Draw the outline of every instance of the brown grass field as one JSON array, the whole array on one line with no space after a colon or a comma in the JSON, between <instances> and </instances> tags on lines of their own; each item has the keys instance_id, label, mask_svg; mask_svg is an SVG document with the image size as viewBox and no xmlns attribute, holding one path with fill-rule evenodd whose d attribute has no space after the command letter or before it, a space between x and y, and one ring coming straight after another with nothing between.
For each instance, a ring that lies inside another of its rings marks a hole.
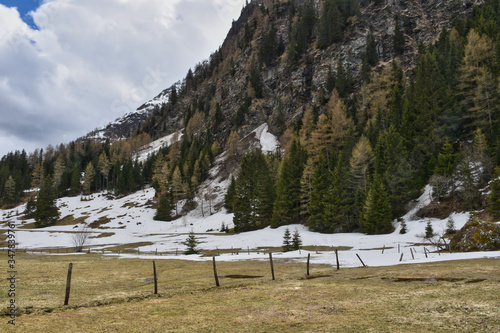
<instances>
[{"instance_id":1,"label":"brown grass field","mask_svg":"<svg viewBox=\"0 0 500 333\"><path fill-rule=\"evenodd\" d=\"M269 262L245 261L216 263L221 287L215 287L212 261L200 262L156 259L158 275L158 295L153 295L152 260L120 259L95 254L52 256L16 253L16 302L20 309L15 327L8 324L9 317L4 314L10 299L7 295L9 287L7 279L2 277L0 296L3 311L0 317L0 332L278 332L500 332L500 260L466 260L449 262L378 267L336 269L325 265L311 265L311 275L307 278L305 263L275 263L276 280L272 281ZM63 306L67 271L69 262L73 263L72 285L69 306ZM7 252L0 252L4 257L1 270L7 278Z\"/></svg>"}]
</instances>

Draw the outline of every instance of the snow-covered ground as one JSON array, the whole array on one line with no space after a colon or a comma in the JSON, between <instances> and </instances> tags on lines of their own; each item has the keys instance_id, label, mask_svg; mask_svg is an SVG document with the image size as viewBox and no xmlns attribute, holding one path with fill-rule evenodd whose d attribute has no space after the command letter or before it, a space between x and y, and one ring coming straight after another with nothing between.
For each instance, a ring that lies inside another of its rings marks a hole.
<instances>
[{"instance_id":1,"label":"snow-covered ground","mask_svg":"<svg viewBox=\"0 0 500 333\"><path fill-rule=\"evenodd\" d=\"M273 256L278 260L295 260L304 261L310 252L312 262L336 265L335 253L331 251L314 251L314 247L328 246L345 248L339 252L340 266L345 267L354 267L362 265L356 254L369 266L379 266L449 260L481 258L500 258L500 251L490 252L456 253L437 253L433 245L421 245L427 221L431 222L435 233L442 234L445 229L448 219L417 219L414 212L430 203L432 189L428 185L414 207L403 218L406 223L408 232L404 235L399 233L401 226L395 221L395 232L385 235L367 235L358 233L326 234L312 232L302 225L290 225L275 229L267 228L261 230L230 235L220 232L222 225L233 227L233 214L228 214L224 209L210 214L207 202L203 204L204 210L203 214L200 206L183 217L171 222L154 221L155 210L148 203L154 196L154 189L148 188L125 197L111 200L103 193L94 194L90 201L81 201L80 197L67 197L57 200L61 218L72 214L75 219L85 217L85 223L91 223L105 217L109 222L91 230L92 236L100 238L92 238L90 245L92 250L104 250L109 255L129 257L200 260L211 259L197 255L182 255L185 248L182 242L186 240L188 233L193 231L200 242L199 249L216 250L238 250L239 254L223 253L217 259L221 261L244 260L268 260L266 248L280 248L283 242L283 237L286 227L293 233L297 228L304 246L313 251L276 252ZM24 205L12 210L0 210L0 233L6 230L5 221L13 221L16 226L16 240L20 249L63 248L74 247L72 234L81 225L53 226L41 229L27 229L19 227L35 222L32 220L21 220L19 213L24 211ZM263 150L272 152L278 144L278 140L268 131L267 125L263 125L254 130ZM203 185L217 187L218 198L213 202L220 202L230 181L216 178L216 165L211 172L213 178L212 183ZM142 254L118 254L105 250L118 245L150 242L152 244L143 246L131 245ZM180 133L156 141L141 153L141 158L180 137ZM469 218L469 213L452 213L457 230L461 228ZM424 247L431 251L426 259ZM410 249L414 250L413 258ZM160 255L153 255L157 251Z\"/></svg>"},{"instance_id":2,"label":"snow-covered ground","mask_svg":"<svg viewBox=\"0 0 500 333\"><path fill-rule=\"evenodd\" d=\"M147 207L147 202L154 197L154 190L149 188L120 199L108 200L104 194L96 194L91 201L81 201L80 197L64 198L58 200L61 216L73 215L75 219L87 215L85 222L90 223L104 216L112 220L108 224L101 225L102 229L92 229L92 234L96 236L105 233L111 236L91 239L91 250L100 250L117 245L145 242L151 242L153 245L141 246L137 249L142 252L171 252L160 256L143 254L138 255L120 254L121 257L129 257L201 260L207 260L208 258L195 255L186 256L181 254L185 247L182 243L190 231L196 232L198 240L202 242L199 247L203 249L239 249L240 254L221 254L218 260L222 261L241 260L268 260L262 249L270 247L280 247L283 242L283 235L286 228L299 231L304 246L310 247L319 246L348 247L352 249L339 251L340 265L344 267L361 266L357 253L367 266L393 265L401 263L412 263L475 258L500 258L500 252L446 253L433 253L436 249L432 246L426 244L427 250L434 251L425 257L421 236L425 233L426 222L430 220L436 233L441 233L446 227L447 219L414 219L411 211L404 216L408 231L405 235L399 233L400 227L399 223L392 234L371 236L359 233L339 234L323 234L312 232L302 225L290 225L275 229L267 228L261 230L231 235L218 232L223 224L232 227L232 215L223 210L210 215L205 204L205 218L199 208L191 212L187 216L171 222L163 222L152 220L156 210ZM75 226L54 226L41 229L19 229L22 225L33 222L33 220L22 221L13 216L9 219L16 224L16 239L19 248L68 248L73 246L72 231L76 230ZM311 251L311 262L335 265L335 254L331 251ZM274 253L275 259L304 260L307 256L307 251L295 251L284 253ZM453 213L452 216L458 229L468 221L469 213ZM14 215L16 211L0 211L3 220L7 220L8 214ZM418 201L423 203L429 194L429 187ZM404 256L401 262L398 247ZM409 248L415 251L413 259ZM22 211L23 207L19 207L18 211ZM177 250L179 255L174 255Z\"/></svg>"}]
</instances>

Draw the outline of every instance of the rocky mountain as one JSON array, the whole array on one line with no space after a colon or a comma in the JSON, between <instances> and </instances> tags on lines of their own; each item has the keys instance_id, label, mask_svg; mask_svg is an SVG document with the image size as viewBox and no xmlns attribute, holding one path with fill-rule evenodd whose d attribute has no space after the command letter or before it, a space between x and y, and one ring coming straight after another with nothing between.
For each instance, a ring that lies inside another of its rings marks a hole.
<instances>
[{"instance_id":1,"label":"rocky mountain","mask_svg":"<svg viewBox=\"0 0 500 333\"><path fill-rule=\"evenodd\" d=\"M207 60L190 71L177 88L177 99L156 108L141 130L149 132L155 137L166 135L186 126L197 112L202 113L214 127L216 136L224 141L232 128L236 128L242 137L264 122L268 122L272 132L281 136L286 129L301 119L307 106L322 106L330 93L329 76L348 75L351 87L341 94L347 95L362 88L363 57L366 53L370 35L374 38L377 63L375 67L382 71L395 57L407 76L416 65L418 45L425 45L437 40L443 28L451 28L455 18L470 15L473 6L481 1L361 1L343 13L342 35L339 41L318 48L319 28L323 8L327 2L320 0L312 1L316 17L304 50L291 61L292 47L305 15L303 10L308 1L287 1L253 0L243 9L240 18L234 22L222 46ZM400 29L404 40L403 50L394 50L395 29ZM338 73L339 64L347 74ZM165 90L157 98L165 95Z\"/></svg>"}]
</instances>

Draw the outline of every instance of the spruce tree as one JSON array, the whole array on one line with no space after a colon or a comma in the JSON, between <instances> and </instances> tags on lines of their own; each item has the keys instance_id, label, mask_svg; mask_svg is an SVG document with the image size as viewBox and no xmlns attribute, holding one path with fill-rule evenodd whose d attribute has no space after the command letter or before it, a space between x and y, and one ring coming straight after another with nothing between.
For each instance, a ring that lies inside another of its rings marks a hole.
<instances>
[{"instance_id":1,"label":"spruce tree","mask_svg":"<svg viewBox=\"0 0 500 333\"><path fill-rule=\"evenodd\" d=\"M199 253L199 249L197 247L199 244L200 243L196 237L193 231L192 230L189 234L189 236L187 238L182 244L186 246L186 249L184 253L187 255L193 254L197 254Z\"/></svg>"},{"instance_id":2,"label":"spruce tree","mask_svg":"<svg viewBox=\"0 0 500 333\"><path fill-rule=\"evenodd\" d=\"M269 167L265 158L261 151L253 151L246 154L243 158L240 172L235 184L235 192L233 201L234 221L236 231L244 231L253 230L265 227L269 225L271 220L275 194L274 184Z\"/></svg>"},{"instance_id":3,"label":"spruce tree","mask_svg":"<svg viewBox=\"0 0 500 333\"><path fill-rule=\"evenodd\" d=\"M438 162L434 171L435 174L441 175L446 177L450 177L454 171L455 157L454 150L448 138L446 138L441 150L438 155Z\"/></svg>"},{"instance_id":4,"label":"spruce tree","mask_svg":"<svg viewBox=\"0 0 500 333\"><path fill-rule=\"evenodd\" d=\"M154 217L154 220L165 221L171 221L172 219L172 212L174 208L173 200L170 191L168 191L160 195L158 207L156 213Z\"/></svg>"},{"instance_id":5,"label":"spruce tree","mask_svg":"<svg viewBox=\"0 0 500 333\"><path fill-rule=\"evenodd\" d=\"M291 234L289 228L286 228L284 234L283 238L283 242L282 246L283 252L287 252L292 250L294 248L292 247Z\"/></svg>"},{"instance_id":6,"label":"spruce tree","mask_svg":"<svg viewBox=\"0 0 500 333\"><path fill-rule=\"evenodd\" d=\"M324 1L320 18L318 25L318 37L317 44L318 48L325 48L329 46L333 43L336 43L342 41L343 35L343 20L338 4L337 0L327 0Z\"/></svg>"},{"instance_id":7,"label":"spruce tree","mask_svg":"<svg viewBox=\"0 0 500 333\"><path fill-rule=\"evenodd\" d=\"M427 239L431 239L434 235L434 231L430 220L428 220L426 225L425 232L425 238Z\"/></svg>"},{"instance_id":8,"label":"spruce tree","mask_svg":"<svg viewBox=\"0 0 500 333\"><path fill-rule=\"evenodd\" d=\"M407 232L407 228L406 221L404 219L400 218L397 220L399 220L401 225L400 234L406 234Z\"/></svg>"},{"instance_id":9,"label":"spruce tree","mask_svg":"<svg viewBox=\"0 0 500 333\"><path fill-rule=\"evenodd\" d=\"M377 47L377 43L373 34L371 30L367 35L366 44L365 57L367 64L371 66L372 67L378 64L378 60Z\"/></svg>"},{"instance_id":10,"label":"spruce tree","mask_svg":"<svg viewBox=\"0 0 500 333\"><path fill-rule=\"evenodd\" d=\"M307 208L309 216L307 223L311 230L321 232L325 232L329 231L329 221L327 221L325 213L326 205L326 196L329 189L329 172L325 163L323 154L320 154L313 178L311 195L309 204Z\"/></svg>"},{"instance_id":11,"label":"spruce tree","mask_svg":"<svg viewBox=\"0 0 500 333\"><path fill-rule=\"evenodd\" d=\"M75 164L75 165L72 170L71 176L70 189L70 194L73 195L78 195L80 192L80 180L81 174L79 166Z\"/></svg>"},{"instance_id":12,"label":"spruce tree","mask_svg":"<svg viewBox=\"0 0 500 333\"><path fill-rule=\"evenodd\" d=\"M404 53L405 47L405 40L404 31L403 31L399 22L399 18L397 15L395 18L395 28L393 38L393 48L396 55L401 55Z\"/></svg>"},{"instance_id":13,"label":"spruce tree","mask_svg":"<svg viewBox=\"0 0 500 333\"><path fill-rule=\"evenodd\" d=\"M456 233L456 228L454 220L452 217L453 216L450 216L447 221L446 228L446 233L450 235Z\"/></svg>"},{"instance_id":14,"label":"spruce tree","mask_svg":"<svg viewBox=\"0 0 500 333\"><path fill-rule=\"evenodd\" d=\"M294 140L291 145L289 155L283 162L277 188L276 201L275 200L271 223L271 227L275 228L284 225L300 222L300 182L307 160L307 152L300 144L298 140Z\"/></svg>"},{"instance_id":15,"label":"spruce tree","mask_svg":"<svg viewBox=\"0 0 500 333\"><path fill-rule=\"evenodd\" d=\"M392 213L388 196L381 174L376 173L365 203L362 225L363 231L368 234L383 234L392 232Z\"/></svg>"},{"instance_id":16,"label":"spruce tree","mask_svg":"<svg viewBox=\"0 0 500 333\"><path fill-rule=\"evenodd\" d=\"M300 234L298 230L299 229L295 229L295 230L292 236L292 240L291 245L293 250L298 250L301 248L302 244L302 242Z\"/></svg>"},{"instance_id":17,"label":"spruce tree","mask_svg":"<svg viewBox=\"0 0 500 333\"><path fill-rule=\"evenodd\" d=\"M37 228L49 226L55 224L59 217L59 211L56 204L56 198L55 191L53 187L53 183L51 177L45 177L37 197L36 204L36 210L34 215L35 221L35 225Z\"/></svg>"},{"instance_id":18,"label":"spruce tree","mask_svg":"<svg viewBox=\"0 0 500 333\"><path fill-rule=\"evenodd\" d=\"M234 211L234 203L236 192L236 183L235 179L233 175L231 175L231 181L226 193L225 198L225 207L230 214Z\"/></svg>"}]
</instances>

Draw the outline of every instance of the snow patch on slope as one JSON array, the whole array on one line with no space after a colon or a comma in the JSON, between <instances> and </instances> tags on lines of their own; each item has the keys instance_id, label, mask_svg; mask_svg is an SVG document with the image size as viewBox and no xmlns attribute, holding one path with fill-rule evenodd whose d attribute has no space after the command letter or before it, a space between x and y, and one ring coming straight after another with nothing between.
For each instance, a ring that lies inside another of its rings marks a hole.
<instances>
[{"instance_id":1,"label":"snow patch on slope","mask_svg":"<svg viewBox=\"0 0 500 333\"><path fill-rule=\"evenodd\" d=\"M268 131L268 127L267 123L264 123L253 131L253 133L256 133L256 138L260 141L261 149L264 152L274 152L279 145L279 142L275 136L269 132Z\"/></svg>"},{"instance_id":2,"label":"snow patch on slope","mask_svg":"<svg viewBox=\"0 0 500 333\"><path fill-rule=\"evenodd\" d=\"M156 140L144 146L137 151L135 158L137 158L139 162L145 162L149 156L154 154L158 152L162 148L167 147L181 140L183 135L182 129L171 134Z\"/></svg>"}]
</instances>

